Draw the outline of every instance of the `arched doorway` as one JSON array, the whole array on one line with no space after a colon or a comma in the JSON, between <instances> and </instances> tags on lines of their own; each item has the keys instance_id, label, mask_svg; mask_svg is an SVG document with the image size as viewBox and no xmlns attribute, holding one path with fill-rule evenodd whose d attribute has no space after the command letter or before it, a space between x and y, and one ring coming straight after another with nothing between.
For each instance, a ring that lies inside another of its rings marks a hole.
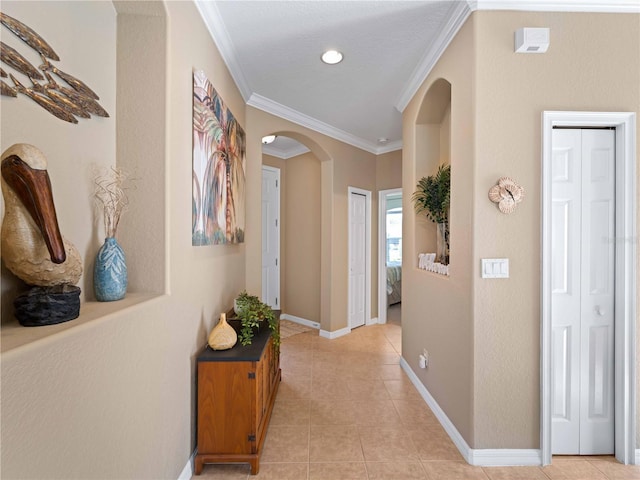
<instances>
[{"instance_id":1,"label":"arched doorway","mask_svg":"<svg viewBox=\"0 0 640 480\"><path fill-rule=\"evenodd\" d=\"M322 240L321 211L321 194L322 180L320 159L298 139L293 138L284 133L278 133L272 143L263 144L262 237L262 260L263 268L262 285L263 299L282 311L282 318L319 329L321 321L321 244Z\"/></svg>"}]
</instances>

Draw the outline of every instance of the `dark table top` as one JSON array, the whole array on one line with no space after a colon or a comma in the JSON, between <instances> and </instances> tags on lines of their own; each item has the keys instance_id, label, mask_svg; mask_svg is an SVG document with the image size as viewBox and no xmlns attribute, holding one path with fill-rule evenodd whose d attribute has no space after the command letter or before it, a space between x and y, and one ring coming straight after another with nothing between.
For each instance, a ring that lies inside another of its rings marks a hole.
<instances>
[{"instance_id":1,"label":"dark table top","mask_svg":"<svg viewBox=\"0 0 640 480\"><path fill-rule=\"evenodd\" d=\"M269 338L271 334L271 331L266 324L254 336L250 345L242 346L239 340L234 347L228 350L213 350L207 345L200 353L197 357L197 362L227 362L250 361L259 361ZM280 310L275 310L277 318L279 318ZM229 314L227 320L234 320Z\"/></svg>"}]
</instances>

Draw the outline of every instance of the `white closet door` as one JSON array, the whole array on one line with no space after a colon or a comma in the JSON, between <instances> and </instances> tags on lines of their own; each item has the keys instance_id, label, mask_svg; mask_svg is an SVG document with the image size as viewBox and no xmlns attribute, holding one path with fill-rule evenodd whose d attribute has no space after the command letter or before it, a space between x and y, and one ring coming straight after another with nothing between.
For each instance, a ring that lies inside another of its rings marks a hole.
<instances>
[{"instance_id":1,"label":"white closet door","mask_svg":"<svg viewBox=\"0 0 640 480\"><path fill-rule=\"evenodd\" d=\"M272 168L263 168L262 177L262 301L275 309L280 309L280 264L279 253L280 221L279 217L280 203L280 188L279 181L280 173L278 169Z\"/></svg>"},{"instance_id":2,"label":"white closet door","mask_svg":"<svg viewBox=\"0 0 640 480\"><path fill-rule=\"evenodd\" d=\"M613 371L614 363L614 263L615 175L615 135L613 130L573 129L557 129L553 131L552 202L552 453L557 454L608 454L614 451Z\"/></svg>"},{"instance_id":3,"label":"white closet door","mask_svg":"<svg viewBox=\"0 0 640 480\"><path fill-rule=\"evenodd\" d=\"M366 281L366 196L356 193L351 193L349 198L350 206L349 247L349 325L352 329L365 324Z\"/></svg>"}]
</instances>

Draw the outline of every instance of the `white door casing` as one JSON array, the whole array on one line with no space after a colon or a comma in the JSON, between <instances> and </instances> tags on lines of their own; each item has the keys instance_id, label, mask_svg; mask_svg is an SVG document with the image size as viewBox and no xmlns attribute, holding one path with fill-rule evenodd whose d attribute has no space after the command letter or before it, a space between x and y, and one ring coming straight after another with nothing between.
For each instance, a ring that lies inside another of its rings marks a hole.
<instances>
[{"instance_id":1,"label":"white door casing","mask_svg":"<svg viewBox=\"0 0 640 480\"><path fill-rule=\"evenodd\" d=\"M280 293L280 179L280 169L263 165L262 170L262 301L275 309L280 309L281 298Z\"/></svg>"},{"instance_id":2,"label":"white door casing","mask_svg":"<svg viewBox=\"0 0 640 480\"><path fill-rule=\"evenodd\" d=\"M636 296L636 178L636 114L627 112L544 112L542 116L542 232L541 321L541 442L542 465L551 464L553 398L552 393L552 350L553 346L552 323L552 277L553 273L552 250L552 208L553 145L552 138L554 126L575 127L614 127L616 156L615 165L615 229L614 244L615 258L614 341L614 398L615 420L615 455L617 460L626 464L635 464L636 399L635 338Z\"/></svg>"},{"instance_id":3,"label":"white door casing","mask_svg":"<svg viewBox=\"0 0 640 480\"><path fill-rule=\"evenodd\" d=\"M348 219L349 224L348 233L348 264L349 268L348 293L348 327L352 329L365 324L370 317L370 230L371 192L349 186L348 193L348 200L349 204Z\"/></svg>"},{"instance_id":4,"label":"white door casing","mask_svg":"<svg viewBox=\"0 0 640 480\"><path fill-rule=\"evenodd\" d=\"M402 193L402 188L392 189L379 191L379 195L378 210L379 208L378 235L378 271L378 323L387 323L387 280L386 257L386 244L387 240L386 223L387 195Z\"/></svg>"},{"instance_id":5,"label":"white door casing","mask_svg":"<svg viewBox=\"0 0 640 480\"><path fill-rule=\"evenodd\" d=\"M554 129L552 135L552 263L552 386L552 454L594 455L611 454L614 450L613 380L614 364L614 278L615 156L615 134L613 130L575 129Z\"/></svg>"}]
</instances>

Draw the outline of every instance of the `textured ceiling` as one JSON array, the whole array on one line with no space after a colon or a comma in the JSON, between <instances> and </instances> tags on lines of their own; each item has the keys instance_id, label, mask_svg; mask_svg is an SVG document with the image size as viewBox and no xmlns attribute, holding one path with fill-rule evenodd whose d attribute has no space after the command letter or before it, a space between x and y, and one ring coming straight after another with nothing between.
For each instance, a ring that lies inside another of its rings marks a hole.
<instances>
[{"instance_id":1,"label":"textured ceiling","mask_svg":"<svg viewBox=\"0 0 640 480\"><path fill-rule=\"evenodd\" d=\"M194 0L245 100L248 104L374 153L381 153L401 148L401 112L471 11L478 10L511 10L640 13L640 0L382 0L373 1L353 0L278 1L274 0ZM344 61L333 67L320 62L321 53L330 47L344 53ZM271 149L276 152L299 147L294 141L288 142L278 139ZM378 143L378 138L388 138L385 144Z\"/></svg>"},{"instance_id":2,"label":"textured ceiling","mask_svg":"<svg viewBox=\"0 0 640 480\"><path fill-rule=\"evenodd\" d=\"M263 102L280 105L304 116L309 122L332 127L376 148L379 138L383 137L399 146L401 139L401 114L396 106L414 71L432 45L451 15L456 2L445 1L230 1L198 2L200 10L207 9L222 23L210 27L223 54L247 101L258 98ZM320 62L320 54L328 48L339 49L344 55L343 62L333 67Z\"/></svg>"}]
</instances>

